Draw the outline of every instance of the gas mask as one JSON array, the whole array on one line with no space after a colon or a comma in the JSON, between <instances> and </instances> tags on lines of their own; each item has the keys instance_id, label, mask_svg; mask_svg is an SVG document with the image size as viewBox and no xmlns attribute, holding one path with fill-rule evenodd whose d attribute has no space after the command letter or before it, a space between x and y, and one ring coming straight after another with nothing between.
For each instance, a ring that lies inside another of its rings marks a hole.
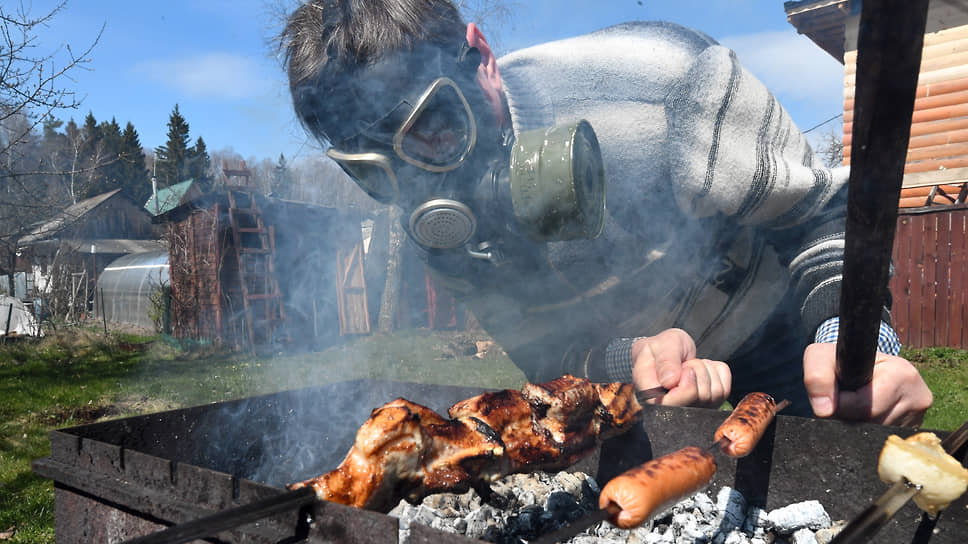
<instances>
[{"instance_id":1,"label":"gas mask","mask_svg":"<svg viewBox=\"0 0 968 544\"><path fill-rule=\"evenodd\" d=\"M507 131L501 131L474 77L480 56L465 43L453 62L437 47L433 56L418 63L425 77L410 77L430 84L419 84L384 114L360 127L359 131L334 143L326 152L369 195L382 203L399 205L409 216L407 223L410 236L428 250L459 251L500 264L502 244L512 235L545 242L598 237L604 222L605 188L603 162L594 130L586 121L521 133L515 138ZM436 74L425 74L432 67L437 67Z\"/></svg>"}]
</instances>

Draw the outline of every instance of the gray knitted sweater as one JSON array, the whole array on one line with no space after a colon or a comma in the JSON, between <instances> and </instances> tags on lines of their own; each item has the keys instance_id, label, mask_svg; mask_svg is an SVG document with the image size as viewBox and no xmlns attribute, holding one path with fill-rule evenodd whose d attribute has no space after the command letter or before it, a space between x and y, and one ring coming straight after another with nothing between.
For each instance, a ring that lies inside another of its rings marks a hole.
<instances>
[{"instance_id":1,"label":"gray knitted sweater","mask_svg":"<svg viewBox=\"0 0 968 544\"><path fill-rule=\"evenodd\" d=\"M519 251L509 265L479 269L479 262L457 266L430 257L429 262L532 380L550 379L567 372L599 379L627 378L604 369L604 347L618 338L650 335L671 327L682 327L696 339L699 356L726 361L757 343L757 337L773 319L801 346L823 320L837 314L842 256L846 168L831 170L819 165L803 136L771 93L738 62L734 54L703 34L667 23L627 23L582 36L528 48L500 58L499 64L515 133L585 119L594 127L602 149L607 179L607 215L603 233L595 240L537 244ZM764 358L762 369L733 369L742 377L794 362Z\"/></svg>"}]
</instances>

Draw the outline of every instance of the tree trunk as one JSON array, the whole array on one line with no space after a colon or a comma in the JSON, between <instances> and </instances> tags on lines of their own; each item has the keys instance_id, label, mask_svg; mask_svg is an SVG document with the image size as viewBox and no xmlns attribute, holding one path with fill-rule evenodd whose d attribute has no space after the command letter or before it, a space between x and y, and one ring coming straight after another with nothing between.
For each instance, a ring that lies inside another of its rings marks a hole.
<instances>
[{"instance_id":1,"label":"tree trunk","mask_svg":"<svg viewBox=\"0 0 968 544\"><path fill-rule=\"evenodd\" d=\"M401 264L404 232L400 223L400 209L392 205L389 210L389 238L387 258L387 270L385 287L382 297L378 320L378 331L385 333L392 332L400 295L402 269Z\"/></svg>"}]
</instances>

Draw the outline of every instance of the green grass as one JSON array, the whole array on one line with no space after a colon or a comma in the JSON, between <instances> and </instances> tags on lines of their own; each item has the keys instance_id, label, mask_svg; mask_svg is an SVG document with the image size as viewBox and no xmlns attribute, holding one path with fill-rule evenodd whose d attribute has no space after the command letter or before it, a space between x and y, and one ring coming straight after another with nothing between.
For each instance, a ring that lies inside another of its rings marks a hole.
<instances>
[{"instance_id":1,"label":"green grass","mask_svg":"<svg viewBox=\"0 0 968 544\"><path fill-rule=\"evenodd\" d=\"M73 329L43 340L0 345L0 535L12 528L10 543L54 543L53 512L53 484L30 471L30 461L49 455L48 431L103 419L147 413L365 377L377 379L500 388L519 388L526 378L499 349L491 349L483 358L474 358L474 341L484 339L470 333L411 330L389 335L374 334L319 352L270 357L223 352L210 345L183 345L171 340L117 335L104 336L93 330ZM935 395L935 404L925 418L925 428L954 429L968 416L968 352L938 348L905 352L905 356L917 364Z\"/></svg>"},{"instance_id":2,"label":"green grass","mask_svg":"<svg viewBox=\"0 0 968 544\"><path fill-rule=\"evenodd\" d=\"M968 351L949 348L926 348L918 350L905 350L900 354L915 364L934 395L934 403L925 416L923 427L930 429L954 430L968 419Z\"/></svg>"}]
</instances>

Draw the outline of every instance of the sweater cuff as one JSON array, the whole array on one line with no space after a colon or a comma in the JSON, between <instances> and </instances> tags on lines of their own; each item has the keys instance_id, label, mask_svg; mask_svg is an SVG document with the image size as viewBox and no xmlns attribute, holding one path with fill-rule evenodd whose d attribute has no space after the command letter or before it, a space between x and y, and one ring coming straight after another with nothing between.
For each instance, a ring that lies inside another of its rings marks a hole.
<instances>
[{"instance_id":1,"label":"sweater cuff","mask_svg":"<svg viewBox=\"0 0 968 544\"><path fill-rule=\"evenodd\" d=\"M632 344L640 338L636 338L617 338L610 341L605 350L605 369L609 380L615 382L619 382L632 383L632 369L633 363L631 355Z\"/></svg>"}]
</instances>

